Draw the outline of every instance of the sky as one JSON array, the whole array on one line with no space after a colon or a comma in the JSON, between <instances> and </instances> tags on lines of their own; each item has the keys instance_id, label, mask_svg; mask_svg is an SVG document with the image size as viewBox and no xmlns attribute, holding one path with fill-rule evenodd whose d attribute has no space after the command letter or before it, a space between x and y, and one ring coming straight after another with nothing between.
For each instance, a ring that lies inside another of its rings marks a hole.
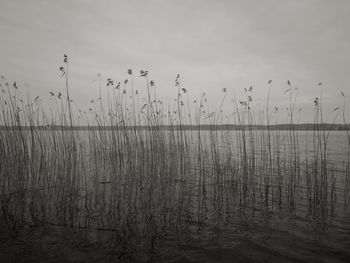
<instances>
[{"instance_id":1,"label":"sky","mask_svg":"<svg viewBox=\"0 0 350 263\"><path fill-rule=\"evenodd\" d=\"M111 1L69 0L52 1L42 0L1 0L0 17L0 73L8 80L17 82L23 97L49 99L49 91L64 92L65 88L59 69L63 64L63 54L68 54L70 71L70 91L76 107L83 109L90 107L90 100L99 97L99 91L95 76L100 72L104 82L109 77L116 81L128 78L127 69L132 69L136 74L140 70L148 70L151 79L155 81L159 98L172 103L177 94L174 84L176 75L180 74L182 86L188 90L191 100L198 98L202 92L206 92L209 105L215 111L223 98L223 88L227 88L228 94L223 107L228 114L235 109L231 100L234 95L237 100L247 99L243 89L253 86L252 95L254 105L263 105L266 101L269 86L267 82L272 79L270 103L271 107L278 106L282 115L288 106L289 100L287 80L291 82L296 97L296 108L300 108L298 122L311 122L314 110L314 99L322 94L323 107L326 119L331 122L338 112L332 109L343 106L342 90L349 105L350 89L348 84L350 69L350 1L346 0L196 0L115 0ZM145 82L143 78L135 77L135 88L145 93ZM350 115L350 104L345 114ZM338 115L337 123L342 121Z\"/></svg>"}]
</instances>

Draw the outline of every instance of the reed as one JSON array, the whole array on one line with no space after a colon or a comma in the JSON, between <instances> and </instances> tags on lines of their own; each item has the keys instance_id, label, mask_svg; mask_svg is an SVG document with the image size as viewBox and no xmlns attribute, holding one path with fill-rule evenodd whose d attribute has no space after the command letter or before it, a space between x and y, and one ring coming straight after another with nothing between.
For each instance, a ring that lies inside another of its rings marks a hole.
<instances>
[{"instance_id":1,"label":"reed","mask_svg":"<svg viewBox=\"0 0 350 263\"><path fill-rule=\"evenodd\" d=\"M132 252L140 239L147 250L153 253L164 240L175 237L179 244L194 233L199 233L208 226L214 226L219 234L223 226L237 220L245 223L258 220L264 215L283 212L321 219L327 221L335 212L337 202L341 202L336 185L343 177L345 184L343 197L346 204L349 199L350 142L349 129L347 125L347 158L345 162L345 172L338 172L329 157L327 145L330 131L326 131L322 113L322 99L315 100L314 128L312 134L312 153L301 145L294 124L294 116L297 94L288 80L289 98L289 129L285 131L274 130L271 121L275 119L274 126L279 124L277 107L272 114L270 103L271 81L263 110L256 110L252 88L246 91L246 99L240 100L233 95L233 122L237 131L219 130L224 114L222 110L229 92L225 89L221 103L215 112L210 112L205 93L191 106L188 92L182 87L179 74L175 81L176 106L168 105L157 99L155 82L150 80L148 71L142 70L139 75L145 79L145 87L135 87L133 70L128 70L129 79L125 80L123 90L120 83L107 78L106 86L108 90L107 109L102 97L102 78L99 74L99 97L87 112L73 110L69 96L68 57L65 57L65 67L60 68L65 77L67 100L63 101L61 93L51 93L52 104L51 115L44 112L40 97L22 104L20 91L16 83L11 86L4 77L1 84L4 88L0 98L1 111L0 118L0 196L1 214L8 226L17 231L24 225L58 225L95 231L113 231L113 241L122 249ZM145 105L141 105L138 92L144 88L147 96ZM79 131L75 125L78 121L89 129ZM344 97L343 120L345 124L345 101ZM259 129L259 125L264 125L265 129Z\"/></svg>"}]
</instances>

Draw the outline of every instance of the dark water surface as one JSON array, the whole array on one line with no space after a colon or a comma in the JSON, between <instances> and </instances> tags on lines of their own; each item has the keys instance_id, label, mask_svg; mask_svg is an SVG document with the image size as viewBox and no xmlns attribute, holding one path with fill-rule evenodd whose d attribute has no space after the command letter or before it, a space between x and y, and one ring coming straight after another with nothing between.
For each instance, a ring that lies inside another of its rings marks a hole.
<instances>
[{"instance_id":1,"label":"dark water surface","mask_svg":"<svg viewBox=\"0 0 350 263\"><path fill-rule=\"evenodd\" d=\"M33 179L28 176L28 201L31 213L57 227L70 226L73 232L77 230L94 244L111 244L118 239L128 252L117 252L132 255L128 260L143 262L151 259L157 262L350 262L349 155L349 149L346 132L290 131L192 131L174 131L159 131L155 135L148 131L142 131L138 133L115 131L74 131L75 149L70 144L71 132L39 131L41 143L36 149L40 155L33 152L31 174L40 175ZM57 242L45 244L43 249L62 251L66 238L55 233L45 236ZM61 260L75 256L79 262L109 262L96 259L89 260L87 253L80 254L78 247L73 246ZM105 259L104 252L95 246L93 251ZM27 144L31 145L30 137Z\"/></svg>"}]
</instances>

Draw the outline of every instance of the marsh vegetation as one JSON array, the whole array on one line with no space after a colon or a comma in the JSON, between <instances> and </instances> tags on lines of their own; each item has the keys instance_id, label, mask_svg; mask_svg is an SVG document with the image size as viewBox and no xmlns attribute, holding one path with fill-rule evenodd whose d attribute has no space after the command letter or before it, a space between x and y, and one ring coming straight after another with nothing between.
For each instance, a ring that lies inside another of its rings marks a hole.
<instances>
[{"instance_id":1,"label":"marsh vegetation","mask_svg":"<svg viewBox=\"0 0 350 263\"><path fill-rule=\"evenodd\" d=\"M242 100L235 98L229 102L227 90L222 90L222 101L216 111L208 112L205 92L195 101L190 101L187 90L182 87L180 76L176 76L175 85L177 92L175 103L167 105L157 98L157 88L147 71L140 71L140 77L145 79L145 87L135 87L133 81L135 76L133 70L128 70L129 78L120 83L107 78L106 85L99 74L98 83L99 89L108 88L108 98L104 101L99 97L87 111L74 111L69 93L68 58L64 57L64 65L60 69L65 80L66 94L51 92L52 106L49 112L45 111L38 97L30 101L23 101L16 83L10 83L4 77L1 83L3 91L0 98L0 198L1 218L7 227L18 233L27 226L57 226L76 229L95 239L102 238L117 251L118 259L127 258L131 259L141 250L151 258L167 246L186 246L194 240L199 243L207 240L225 240L225 234L235 241L234 235L228 232L238 227L263 226L288 231L293 223L304 235L317 236L338 225L346 234L350 227L348 220L350 195L350 144L349 127L346 123L345 104L333 112L345 123L343 131L332 131L332 123L325 128L322 112L322 98L315 98L313 129L308 131L297 131L294 118L296 98L292 84L288 81L289 107L288 119L278 120L278 109L269 103L271 80L264 106L259 109L254 108L252 88L246 90L246 98ZM223 103L231 103L235 130L218 129L224 118ZM341 232L332 245L345 250L350 245L343 242ZM140 88L147 90L147 97L143 101L137 96ZM288 129L284 130L274 128L281 123L288 123ZM88 128L84 131L75 129L78 124ZM256 125L264 125L264 129L258 129Z\"/></svg>"}]
</instances>

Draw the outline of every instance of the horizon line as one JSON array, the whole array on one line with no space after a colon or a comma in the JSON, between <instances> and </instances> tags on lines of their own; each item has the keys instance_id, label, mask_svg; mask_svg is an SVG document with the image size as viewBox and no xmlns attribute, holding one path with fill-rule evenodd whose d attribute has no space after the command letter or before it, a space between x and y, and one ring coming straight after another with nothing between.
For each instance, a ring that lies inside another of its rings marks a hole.
<instances>
[{"instance_id":1,"label":"horizon line","mask_svg":"<svg viewBox=\"0 0 350 263\"><path fill-rule=\"evenodd\" d=\"M140 130L151 130L155 129L170 130L176 129L177 130L181 129L188 130L195 130L199 129L208 130L216 129L223 130L240 130L250 128L261 130L266 130L270 129L275 130L289 130L292 128L296 130L334 130L343 131L350 130L350 123L345 124L325 123L308 123L292 124L271 124L270 125L264 124L205 124L196 125L186 124L181 124L171 125L167 124L153 125L125 125L121 124L113 125L76 125L72 126L68 125L33 125L35 126L25 125L16 126L12 125L0 125L0 130L24 129L27 130L34 129L32 128L43 130L57 130L61 129L68 130L96 130L100 129L105 130L131 130L135 129Z\"/></svg>"}]
</instances>

